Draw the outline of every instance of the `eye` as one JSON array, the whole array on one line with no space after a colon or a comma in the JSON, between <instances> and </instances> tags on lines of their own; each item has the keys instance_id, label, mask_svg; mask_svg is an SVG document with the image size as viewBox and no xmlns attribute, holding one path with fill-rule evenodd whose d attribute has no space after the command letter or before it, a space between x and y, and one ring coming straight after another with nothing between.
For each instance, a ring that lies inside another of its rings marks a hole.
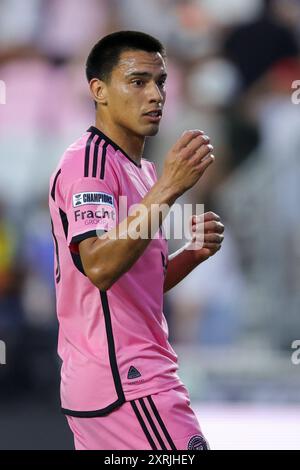
<instances>
[{"instance_id":1,"label":"eye","mask_svg":"<svg viewBox=\"0 0 300 470\"><path fill-rule=\"evenodd\" d=\"M143 85L144 81L140 79L136 79L132 81L132 83L139 87L142 85Z\"/></svg>"},{"instance_id":2,"label":"eye","mask_svg":"<svg viewBox=\"0 0 300 470\"><path fill-rule=\"evenodd\" d=\"M166 83L166 79L163 79L159 81L158 84L162 89L164 87Z\"/></svg>"}]
</instances>

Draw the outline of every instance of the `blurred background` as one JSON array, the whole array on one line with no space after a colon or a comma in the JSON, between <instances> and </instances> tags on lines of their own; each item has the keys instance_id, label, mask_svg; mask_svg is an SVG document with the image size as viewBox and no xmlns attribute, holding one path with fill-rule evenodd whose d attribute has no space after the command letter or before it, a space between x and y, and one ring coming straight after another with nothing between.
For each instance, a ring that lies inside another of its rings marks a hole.
<instances>
[{"instance_id":1,"label":"blurred background","mask_svg":"<svg viewBox=\"0 0 300 470\"><path fill-rule=\"evenodd\" d=\"M196 270L165 297L165 311L169 324L171 342L179 356L180 376L187 386L204 432L214 449L300 448L300 365L292 362L292 342L300 338L300 220L298 210L300 199L300 105L292 102L292 82L300 79L300 0L288 0L135 0L0 0L0 80L6 84L6 104L0 104L0 338L6 344L6 365L0 365L0 449L72 449L72 435L59 409L59 362L56 351L57 335L53 273L53 247L47 201L49 177L64 150L94 122L94 107L89 95L84 73L84 63L90 49L101 36L120 29L142 30L159 38L168 48L167 104L159 135L147 142L145 157L155 161L160 172L165 154L185 128L202 128L210 137L215 149L216 161L199 184L180 201L197 202L221 215L226 228L222 250ZM178 241L170 242L170 252L178 247Z\"/></svg>"}]
</instances>

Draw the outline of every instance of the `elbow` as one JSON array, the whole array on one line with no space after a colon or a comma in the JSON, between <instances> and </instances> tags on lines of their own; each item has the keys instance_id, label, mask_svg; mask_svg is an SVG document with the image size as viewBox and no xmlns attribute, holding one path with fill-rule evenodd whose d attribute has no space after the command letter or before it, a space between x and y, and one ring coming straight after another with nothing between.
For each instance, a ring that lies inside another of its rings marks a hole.
<instances>
[{"instance_id":1,"label":"elbow","mask_svg":"<svg viewBox=\"0 0 300 470\"><path fill-rule=\"evenodd\" d=\"M89 270L86 274L90 281L101 291L105 291L109 290L112 286L114 284L115 280L111 274L106 270L102 268L96 268Z\"/></svg>"}]
</instances>

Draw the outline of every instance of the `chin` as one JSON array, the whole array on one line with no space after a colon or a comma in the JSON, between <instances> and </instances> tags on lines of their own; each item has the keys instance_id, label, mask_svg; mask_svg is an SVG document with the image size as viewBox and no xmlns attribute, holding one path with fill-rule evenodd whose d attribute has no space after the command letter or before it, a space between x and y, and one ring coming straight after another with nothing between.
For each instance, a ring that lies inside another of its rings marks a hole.
<instances>
[{"instance_id":1,"label":"chin","mask_svg":"<svg viewBox=\"0 0 300 470\"><path fill-rule=\"evenodd\" d=\"M155 136L159 131L159 126L157 125L153 125L155 126L152 126L146 130L145 131L144 135L146 136L144 137L151 136Z\"/></svg>"}]
</instances>

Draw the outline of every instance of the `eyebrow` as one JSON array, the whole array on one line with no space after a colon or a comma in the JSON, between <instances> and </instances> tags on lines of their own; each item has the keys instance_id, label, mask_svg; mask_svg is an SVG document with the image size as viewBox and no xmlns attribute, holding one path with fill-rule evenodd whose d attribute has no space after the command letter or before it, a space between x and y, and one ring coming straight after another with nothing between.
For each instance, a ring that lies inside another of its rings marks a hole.
<instances>
[{"instance_id":1,"label":"eyebrow","mask_svg":"<svg viewBox=\"0 0 300 470\"><path fill-rule=\"evenodd\" d=\"M152 76L152 74L148 72L141 72L136 71L129 73L125 75L126 77L126 78L135 76L142 77L151 78ZM164 72L160 74L159 78L167 78L167 73Z\"/></svg>"}]
</instances>

